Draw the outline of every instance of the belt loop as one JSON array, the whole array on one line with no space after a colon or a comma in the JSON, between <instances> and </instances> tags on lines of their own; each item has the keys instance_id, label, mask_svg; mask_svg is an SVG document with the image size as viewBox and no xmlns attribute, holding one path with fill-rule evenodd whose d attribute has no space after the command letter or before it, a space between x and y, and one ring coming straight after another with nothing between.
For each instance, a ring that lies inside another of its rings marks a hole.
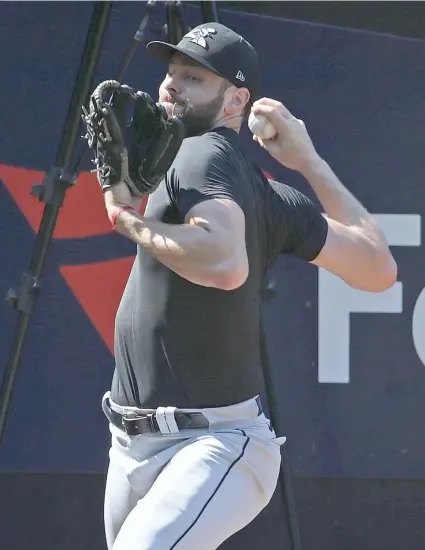
<instances>
[{"instance_id":1,"label":"belt loop","mask_svg":"<svg viewBox=\"0 0 425 550\"><path fill-rule=\"evenodd\" d=\"M102 400L101 404L103 412L108 420L111 422L111 418L109 402L110 397L111 393L110 391L107 391L102 398Z\"/></svg>"},{"instance_id":2,"label":"belt loop","mask_svg":"<svg viewBox=\"0 0 425 550\"><path fill-rule=\"evenodd\" d=\"M168 426L170 430L171 434L176 434L180 432L179 428L176 421L175 416L176 407L166 407L165 414L165 418Z\"/></svg>"},{"instance_id":3,"label":"belt loop","mask_svg":"<svg viewBox=\"0 0 425 550\"><path fill-rule=\"evenodd\" d=\"M163 435L177 434L180 431L177 424L175 419L174 412L177 409L174 407L158 407L156 410L156 419L160 430Z\"/></svg>"},{"instance_id":4,"label":"belt loop","mask_svg":"<svg viewBox=\"0 0 425 550\"><path fill-rule=\"evenodd\" d=\"M155 415L161 434L165 435L169 435L170 431L167 425L167 424L165 416L165 407L157 407Z\"/></svg>"}]
</instances>

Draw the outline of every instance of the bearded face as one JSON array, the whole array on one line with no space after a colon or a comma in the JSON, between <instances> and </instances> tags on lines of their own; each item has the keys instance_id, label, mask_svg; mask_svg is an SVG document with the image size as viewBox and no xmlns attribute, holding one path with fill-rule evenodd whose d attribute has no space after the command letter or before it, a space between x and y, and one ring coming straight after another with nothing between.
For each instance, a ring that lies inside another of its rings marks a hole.
<instances>
[{"instance_id":1,"label":"bearded face","mask_svg":"<svg viewBox=\"0 0 425 550\"><path fill-rule=\"evenodd\" d=\"M228 85L222 78L193 62L189 62L185 57L175 55L167 74L159 89L159 101L165 108L169 116L176 116L181 119L185 127L186 137L197 135L211 129L220 115L224 100L224 93Z\"/></svg>"}]
</instances>

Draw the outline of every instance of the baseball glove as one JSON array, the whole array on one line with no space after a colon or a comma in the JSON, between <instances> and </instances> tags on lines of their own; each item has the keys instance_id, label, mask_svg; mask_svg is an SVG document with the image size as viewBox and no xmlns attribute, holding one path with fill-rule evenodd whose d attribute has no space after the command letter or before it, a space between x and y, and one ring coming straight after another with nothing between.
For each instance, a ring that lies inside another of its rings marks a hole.
<instances>
[{"instance_id":1,"label":"baseball glove","mask_svg":"<svg viewBox=\"0 0 425 550\"><path fill-rule=\"evenodd\" d=\"M95 151L95 161L98 180L103 191L120 182L125 182L133 195L139 197L153 192L159 184L176 156L184 137L183 123L175 117L168 118L165 109L155 103L147 93L141 92L113 80L107 80L98 85L90 97L89 111L83 106L82 117L87 129L86 139L90 148Z\"/></svg>"}]
</instances>

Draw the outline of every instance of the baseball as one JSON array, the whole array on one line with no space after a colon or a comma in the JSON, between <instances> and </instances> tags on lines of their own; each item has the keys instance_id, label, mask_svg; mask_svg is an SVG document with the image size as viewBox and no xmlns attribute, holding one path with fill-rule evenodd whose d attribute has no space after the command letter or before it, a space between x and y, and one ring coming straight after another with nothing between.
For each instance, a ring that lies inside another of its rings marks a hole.
<instances>
[{"instance_id":1,"label":"baseball","mask_svg":"<svg viewBox=\"0 0 425 550\"><path fill-rule=\"evenodd\" d=\"M248 125L252 133L258 137L265 140L274 138L277 133L273 125L263 116L259 115L255 115L254 113L250 113L248 121Z\"/></svg>"}]
</instances>

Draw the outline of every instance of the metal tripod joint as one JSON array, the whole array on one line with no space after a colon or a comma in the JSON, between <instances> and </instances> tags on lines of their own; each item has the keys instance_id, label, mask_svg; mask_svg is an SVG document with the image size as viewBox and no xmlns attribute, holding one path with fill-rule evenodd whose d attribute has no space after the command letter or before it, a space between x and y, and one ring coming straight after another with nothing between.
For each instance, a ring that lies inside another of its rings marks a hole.
<instances>
[{"instance_id":1,"label":"metal tripod joint","mask_svg":"<svg viewBox=\"0 0 425 550\"><path fill-rule=\"evenodd\" d=\"M16 310L30 315L33 310L39 293L41 289L41 280L39 277L24 273L22 283L18 293L13 289L9 289L6 295L6 301Z\"/></svg>"},{"instance_id":2,"label":"metal tripod joint","mask_svg":"<svg viewBox=\"0 0 425 550\"><path fill-rule=\"evenodd\" d=\"M63 203L66 189L76 184L77 179L75 175L70 175L65 169L58 167L53 167L45 176L41 184L34 184L32 188L31 194L36 197L40 201L60 208Z\"/></svg>"}]
</instances>

